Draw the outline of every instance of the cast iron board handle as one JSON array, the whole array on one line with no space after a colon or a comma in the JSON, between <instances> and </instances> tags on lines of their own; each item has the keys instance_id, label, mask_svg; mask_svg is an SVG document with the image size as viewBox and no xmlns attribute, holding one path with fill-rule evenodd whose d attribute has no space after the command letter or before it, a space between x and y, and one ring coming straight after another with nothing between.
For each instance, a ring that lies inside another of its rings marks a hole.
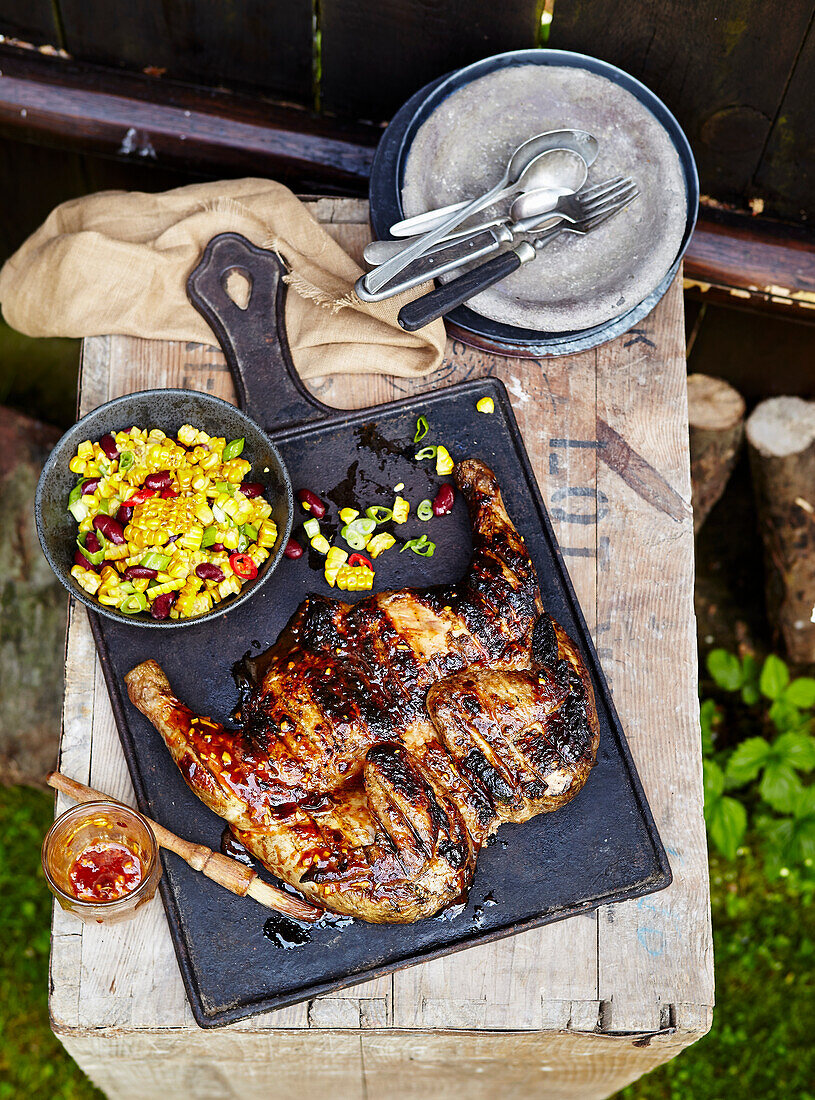
<instances>
[{"instance_id":1,"label":"cast iron board handle","mask_svg":"<svg viewBox=\"0 0 815 1100\"><path fill-rule=\"evenodd\" d=\"M510 249L458 278L403 306L398 315L399 324L404 330L413 332L449 312L483 290L501 280L520 267L523 261L517 249Z\"/></svg>"},{"instance_id":2,"label":"cast iron board handle","mask_svg":"<svg viewBox=\"0 0 815 1100\"><path fill-rule=\"evenodd\" d=\"M332 411L312 397L303 385L292 362L285 330L284 309L286 286L282 279L286 267L273 251L259 248L238 233L223 233L212 238L187 282L187 296L216 334L234 378L240 408L267 430L323 418ZM237 304L226 291L226 280L231 272L241 273L249 282L249 297L245 309Z\"/></svg>"}]
</instances>

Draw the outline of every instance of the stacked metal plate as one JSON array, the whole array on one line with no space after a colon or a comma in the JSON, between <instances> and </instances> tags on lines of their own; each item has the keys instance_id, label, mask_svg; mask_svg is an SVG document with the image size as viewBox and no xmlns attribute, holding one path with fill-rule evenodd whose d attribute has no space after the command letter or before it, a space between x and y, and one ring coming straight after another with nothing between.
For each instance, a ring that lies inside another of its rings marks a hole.
<instances>
[{"instance_id":1,"label":"stacked metal plate","mask_svg":"<svg viewBox=\"0 0 815 1100\"><path fill-rule=\"evenodd\" d=\"M537 132L574 127L594 133L601 149L590 171L588 185L622 174L633 176L640 188L639 198L610 222L583 238L565 232L533 262L446 316L449 332L469 344L498 352L533 357L569 354L599 345L634 327L651 311L672 283L695 226L699 192L695 163L685 135L663 103L638 81L611 65L583 55L551 50L523 50L491 57L439 79L413 96L394 117L377 148L370 184L371 221L375 237L388 239L390 225L406 217L479 194L496 181L514 148Z\"/></svg>"}]
</instances>

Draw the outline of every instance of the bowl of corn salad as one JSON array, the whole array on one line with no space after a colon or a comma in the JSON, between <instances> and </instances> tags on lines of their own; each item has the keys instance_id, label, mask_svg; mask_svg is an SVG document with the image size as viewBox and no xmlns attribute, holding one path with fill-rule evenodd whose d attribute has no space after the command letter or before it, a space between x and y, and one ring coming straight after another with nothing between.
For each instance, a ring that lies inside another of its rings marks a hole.
<instances>
[{"instance_id":1,"label":"bowl of corn salad","mask_svg":"<svg viewBox=\"0 0 815 1100\"><path fill-rule=\"evenodd\" d=\"M264 431L232 405L208 394L183 390L152 390L121 397L89 413L63 436L47 461L37 488L35 507L38 532L46 558L68 591L94 611L131 625L170 628L193 624L228 611L250 598L274 571L289 537L294 509L291 485L278 451Z\"/></svg>"}]
</instances>

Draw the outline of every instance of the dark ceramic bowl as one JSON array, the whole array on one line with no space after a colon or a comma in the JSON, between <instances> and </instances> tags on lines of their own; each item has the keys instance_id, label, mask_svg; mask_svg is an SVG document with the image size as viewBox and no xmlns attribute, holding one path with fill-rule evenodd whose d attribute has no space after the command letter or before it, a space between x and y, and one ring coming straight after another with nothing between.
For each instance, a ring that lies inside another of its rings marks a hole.
<instances>
[{"instance_id":1,"label":"dark ceramic bowl","mask_svg":"<svg viewBox=\"0 0 815 1100\"><path fill-rule=\"evenodd\" d=\"M64 434L53 450L43 470L36 490L35 515L39 538L46 558L60 581L71 594L97 613L133 626L170 629L196 624L230 611L252 597L271 575L279 562L290 534L294 511L293 495L289 476L277 449L267 434L240 410L219 398L200 392L176 389L153 389L126 395L100 406L80 420ZM264 484L266 498L272 506L272 518L277 525L278 539L255 579L238 594L223 601L206 614L186 619L153 620L147 613L130 616L102 605L77 585L71 573L77 536L77 522L67 508L68 497L78 478L69 469L69 463L82 440L98 441L104 434L133 427L159 428L172 437L187 422L215 437L246 438L242 457L252 463L251 480Z\"/></svg>"}]
</instances>

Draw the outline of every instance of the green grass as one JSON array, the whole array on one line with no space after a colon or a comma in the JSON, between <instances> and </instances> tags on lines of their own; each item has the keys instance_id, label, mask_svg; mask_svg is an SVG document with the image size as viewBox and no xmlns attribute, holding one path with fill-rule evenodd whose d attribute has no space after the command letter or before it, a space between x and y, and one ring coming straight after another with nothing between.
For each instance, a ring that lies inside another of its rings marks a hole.
<instances>
[{"instance_id":1,"label":"green grass","mask_svg":"<svg viewBox=\"0 0 815 1100\"><path fill-rule=\"evenodd\" d=\"M815 912L811 887L801 887L786 877L769 884L753 856L744 849L733 864L715 855L710 859L716 984L716 1004L712 1032L672 1061L617 1094L618 1100L815 1100L815 1045L812 1040L812 1021L815 1010Z\"/></svg>"},{"instance_id":2,"label":"green grass","mask_svg":"<svg viewBox=\"0 0 815 1100\"><path fill-rule=\"evenodd\" d=\"M787 878L768 885L756 860L746 851L732 865L715 856L711 863L717 1002L712 1032L673 1061L618 1094L620 1100L815 1100L815 1050L811 1038L815 1006L815 909L811 892ZM89 1100L101 1097L52 1036L48 1024L47 1001L50 900L39 866L39 846L52 817L52 798L38 789L0 787L0 943L0 1100Z\"/></svg>"},{"instance_id":3,"label":"green grass","mask_svg":"<svg viewBox=\"0 0 815 1100\"><path fill-rule=\"evenodd\" d=\"M76 1066L49 1030L47 999L51 902L39 864L40 843L53 818L53 797L37 789L21 787L0 788L0 944L0 1100L90 1100L103 1097Z\"/></svg>"}]
</instances>

